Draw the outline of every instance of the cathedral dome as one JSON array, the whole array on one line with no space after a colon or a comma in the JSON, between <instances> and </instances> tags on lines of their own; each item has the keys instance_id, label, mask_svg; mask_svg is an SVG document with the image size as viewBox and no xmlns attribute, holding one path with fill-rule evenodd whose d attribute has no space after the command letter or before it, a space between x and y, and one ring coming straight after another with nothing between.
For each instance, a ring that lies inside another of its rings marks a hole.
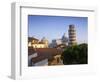
<instances>
[{"instance_id":1,"label":"cathedral dome","mask_svg":"<svg viewBox=\"0 0 100 82\"><path fill-rule=\"evenodd\" d=\"M65 32L64 35L62 37L62 42L68 42L68 37L67 39Z\"/></svg>"}]
</instances>

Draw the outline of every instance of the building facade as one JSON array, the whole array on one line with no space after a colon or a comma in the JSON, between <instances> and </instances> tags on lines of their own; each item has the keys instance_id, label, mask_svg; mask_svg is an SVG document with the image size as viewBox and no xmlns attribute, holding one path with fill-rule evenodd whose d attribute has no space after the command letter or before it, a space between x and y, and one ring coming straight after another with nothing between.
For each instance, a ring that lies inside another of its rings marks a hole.
<instances>
[{"instance_id":1,"label":"building facade","mask_svg":"<svg viewBox=\"0 0 100 82\"><path fill-rule=\"evenodd\" d=\"M40 41L37 39L33 37L28 37L28 47L39 48L48 48L48 40L45 38L44 38Z\"/></svg>"},{"instance_id":2,"label":"building facade","mask_svg":"<svg viewBox=\"0 0 100 82\"><path fill-rule=\"evenodd\" d=\"M60 45L66 45L67 47L68 43L68 39L65 34L64 32L64 34L60 39L56 39L52 40L52 43L50 45L51 48L55 48Z\"/></svg>"}]
</instances>

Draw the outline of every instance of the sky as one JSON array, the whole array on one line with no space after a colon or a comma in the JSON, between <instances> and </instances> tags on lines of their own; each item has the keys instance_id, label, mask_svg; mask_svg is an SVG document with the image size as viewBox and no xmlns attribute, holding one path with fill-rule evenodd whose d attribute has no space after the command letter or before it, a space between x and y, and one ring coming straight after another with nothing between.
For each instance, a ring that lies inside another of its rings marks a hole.
<instances>
[{"instance_id":1,"label":"sky","mask_svg":"<svg viewBox=\"0 0 100 82\"><path fill-rule=\"evenodd\" d=\"M65 33L68 38L68 32L69 26L70 24L74 24L75 26L76 31L76 35L77 43L82 43L86 42L87 44L88 40L87 42L88 36L88 18L86 17L79 17L63 16L48 16L44 15L46 16L38 15L28 15L28 36L30 37L34 37L40 40L44 37L49 40L50 43L53 39L58 39L62 38L63 34Z\"/></svg>"}]
</instances>

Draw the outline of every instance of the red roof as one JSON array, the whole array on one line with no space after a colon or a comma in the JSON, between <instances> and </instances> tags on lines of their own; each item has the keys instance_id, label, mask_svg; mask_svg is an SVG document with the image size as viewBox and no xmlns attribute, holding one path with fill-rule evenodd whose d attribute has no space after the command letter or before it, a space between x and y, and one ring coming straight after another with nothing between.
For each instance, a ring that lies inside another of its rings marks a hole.
<instances>
[{"instance_id":1,"label":"red roof","mask_svg":"<svg viewBox=\"0 0 100 82\"><path fill-rule=\"evenodd\" d=\"M32 57L32 62L35 63L45 59L52 59L53 57L54 56L62 53L62 50L59 50L55 48L37 48L36 51L38 55L37 57L33 58ZM34 50L34 49L33 48L33 50ZM29 51L29 53L30 53L30 52Z\"/></svg>"},{"instance_id":2,"label":"red roof","mask_svg":"<svg viewBox=\"0 0 100 82\"><path fill-rule=\"evenodd\" d=\"M35 53L36 51L36 50L32 48L34 47L28 47L28 55L31 55Z\"/></svg>"}]
</instances>

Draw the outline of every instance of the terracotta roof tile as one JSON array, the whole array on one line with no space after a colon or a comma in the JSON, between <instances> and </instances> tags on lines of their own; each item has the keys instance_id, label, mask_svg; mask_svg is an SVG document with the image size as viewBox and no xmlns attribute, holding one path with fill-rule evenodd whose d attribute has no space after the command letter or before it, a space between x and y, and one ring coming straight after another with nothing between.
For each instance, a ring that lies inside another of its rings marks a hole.
<instances>
[{"instance_id":1,"label":"terracotta roof tile","mask_svg":"<svg viewBox=\"0 0 100 82\"><path fill-rule=\"evenodd\" d=\"M35 53L36 51L36 50L32 48L34 47L28 47L28 55L31 55Z\"/></svg>"},{"instance_id":2,"label":"terracotta roof tile","mask_svg":"<svg viewBox=\"0 0 100 82\"><path fill-rule=\"evenodd\" d=\"M55 48L37 48L36 51L38 55L37 57L33 58L32 57L32 62L35 63L45 59L52 59L53 57L54 56L58 54L61 54L62 52L62 50L59 50Z\"/></svg>"}]
</instances>

